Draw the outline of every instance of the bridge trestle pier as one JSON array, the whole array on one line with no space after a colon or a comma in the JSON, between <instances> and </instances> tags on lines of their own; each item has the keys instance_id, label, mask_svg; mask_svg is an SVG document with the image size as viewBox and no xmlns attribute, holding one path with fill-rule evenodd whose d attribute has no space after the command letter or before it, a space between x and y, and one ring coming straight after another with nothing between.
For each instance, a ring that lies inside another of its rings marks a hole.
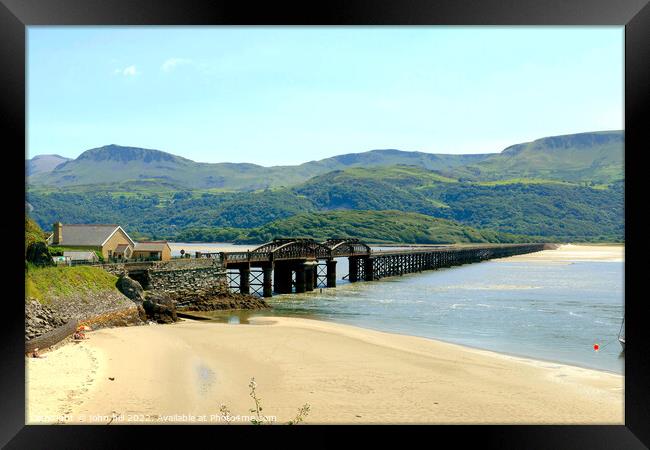
<instances>
[{"instance_id":1,"label":"bridge trestle pier","mask_svg":"<svg viewBox=\"0 0 650 450\"><path fill-rule=\"evenodd\" d=\"M359 260L360 258L353 256L352 256L348 258L349 260L349 276L348 278L350 282L357 282L359 279Z\"/></svg>"},{"instance_id":2,"label":"bridge trestle pier","mask_svg":"<svg viewBox=\"0 0 650 450\"><path fill-rule=\"evenodd\" d=\"M241 265L239 268L239 273L240 281L239 286L241 294L250 294L250 265Z\"/></svg>"},{"instance_id":3,"label":"bridge trestle pier","mask_svg":"<svg viewBox=\"0 0 650 450\"><path fill-rule=\"evenodd\" d=\"M318 287L318 268L319 266L318 261L314 261L314 263L312 266L312 282L313 290L317 289Z\"/></svg>"},{"instance_id":4,"label":"bridge trestle pier","mask_svg":"<svg viewBox=\"0 0 650 450\"><path fill-rule=\"evenodd\" d=\"M317 283L317 261L308 261L303 263L305 274L305 291L309 292L314 290Z\"/></svg>"},{"instance_id":5,"label":"bridge trestle pier","mask_svg":"<svg viewBox=\"0 0 650 450\"><path fill-rule=\"evenodd\" d=\"M292 272L291 265L287 262L275 262L273 271L274 285L274 291L279 294L286 294L292 292Z\"/></svg>"},{"instance_id":6,"label":"bridge trestle pier","mask_svg":"<svg viewBox=\"0 0 650 450\"><path fill-rule=\"evenodd\" d=\"M375 279L374 274L374 258L370 257L367 257L363 259L364 269L364 280L367 281L372 281Z\"/></svg>"},{"instance_id":7,"label":"bridge trestle pier","mask_svg":"<svg viewBox=\"0 0 650 450\"><path fill-rule=\"evenodd\" d=\"M336 287L336 266L337 262L334 258L326 261L326 286L329 288Z\"/></svg>"},{"instance_id":8,"label":"bridge trestle pier","mask_svg":"<svg viewBox=\"0 0 650 450\"><path fill-rule=\"evenodd\" d=\"M262 267L263 273L263 297L272 297L273 289L273 284L272 286L273 278L273 263L268 264Z\"/></svg>"},{"instance_id":9,"label":"bridge trestle pier","mask_svg":"<svg viewBox=\"0 0 650 450\"><path fill-rule=\"evenodd\" d=\"M305 265L301 263L295 264L295 293L302 293L306 292L306 274Z\"/></svg>"}]
</instances>

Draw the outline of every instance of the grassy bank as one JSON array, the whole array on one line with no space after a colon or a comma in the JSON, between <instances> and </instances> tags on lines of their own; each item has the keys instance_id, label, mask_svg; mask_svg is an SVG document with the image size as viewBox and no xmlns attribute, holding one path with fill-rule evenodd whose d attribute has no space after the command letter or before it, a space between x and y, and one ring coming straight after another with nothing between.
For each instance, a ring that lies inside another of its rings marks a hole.
<instances>
[{"instance_id":1,"label":"grassy bank","mask_svg":"<svg viewBox=\"0 0 650 450\"><path fill-rule=\"evenodd\" d=\"M71 267L66 266L56 267L37 267L30 265L26 273L26 295L36 299L43 304L48 304L52 298L65 296L73 294L86 292L91 293L106 290L118 290L115 286L117 277L99 268L83 266Z\"/></svg>"}]
</instances>

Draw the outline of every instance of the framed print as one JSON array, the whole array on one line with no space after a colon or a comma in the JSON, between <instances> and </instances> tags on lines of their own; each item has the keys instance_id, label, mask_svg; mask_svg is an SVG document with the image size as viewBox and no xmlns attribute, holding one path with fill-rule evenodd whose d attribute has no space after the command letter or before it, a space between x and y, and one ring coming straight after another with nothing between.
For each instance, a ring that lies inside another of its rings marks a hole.
<instances>
[{"instance_id":1,"label":"framed print","mask_svg":"<svg viewBox=\"0 0 650 450\"><path fill-rule=\"evenodd\" d=\"M9 295L4 344L2 443L8 448L104 446L167 435L170 424L191 427L190 433L212 433L211 424L246 439L253 424L256 433L315 433L332 444L339 430L386 435L398 431L498 448L642 448L649 445L647 320L635 259L642 249L638 201L647 128L641 118L648 109L648 2L468 2L330 2L308 10L276 4L254 7L231 2L1 1L2 95L8 167L17 167L24 147L25 190L11 198L6 234L24 233L24 307ZM20 275L12 254L6 254L7 274ZM18 252L19 239L8 238L7 253Z\"/></svg>"}]
</instances>

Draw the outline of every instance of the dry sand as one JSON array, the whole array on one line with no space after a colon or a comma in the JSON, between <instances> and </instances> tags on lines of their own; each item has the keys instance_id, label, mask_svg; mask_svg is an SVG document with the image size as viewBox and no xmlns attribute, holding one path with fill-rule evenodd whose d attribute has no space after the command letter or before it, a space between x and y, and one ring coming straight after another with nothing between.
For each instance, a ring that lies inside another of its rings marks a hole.
<instances>
[{"instance_id":1,"label":"dry sand","mask_svg":"<svg viewBox=\"0 0 650 450\"><path fill-rule=\"evenodd\" d=\"M527 261L556 262L563 263L574 261L597 261L620 262L624 261L624 255L625 249L624 245L593 245L565 244L554 250L548 250L501 259L496 259L495 261L505 262L510 261Z\"/></svg>"},{"instance_id":2,"label":"dry sand","mask_svg":"<svg viewBox=\"0 0 650 450\"><path fill-rule=\"evenodd\" d=\"M219 404L226 404L233 416L250 414L253 403L248 386L251 377L255 377L264 414L274 416L281 423L291 419L304 403L312 407L305 423L491 423L624 424L624 377L615 374L508 356L422 338L385 333L345 325L295 318L264 318L249 326L210 322L184 321L177 324L106 329L89 333L90 340L68 344L46 354L44 359L27 359L27 423L125 423L219 423ZM240 418L239 423L248 423L248 417Z\"/></svg>"}]
</instances>

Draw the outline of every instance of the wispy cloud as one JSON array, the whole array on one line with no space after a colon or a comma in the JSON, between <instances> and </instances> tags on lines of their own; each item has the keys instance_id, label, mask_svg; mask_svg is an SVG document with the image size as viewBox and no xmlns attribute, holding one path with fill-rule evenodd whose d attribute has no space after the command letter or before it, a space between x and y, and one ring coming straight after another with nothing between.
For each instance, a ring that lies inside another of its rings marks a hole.
<instances>
[{"instance_id":1,"label":"wispy cloud","mask_svg":"<svg viewBox=\"0 0 650 450\"><path fill-rule=\"evenodd\" d=\"M119 68L114 70L114 74L117 74L125 76L134 76L140 73L141 72L138 72L135 65L132 65L122 69Z\"/></svg>"},{"instance_id":2,"label":"wispy cloud","mask_svg":"<svg viewBox=\"0 0 650 450\"><path fill-rule=\"evenodd\" d=\"M182 58L170 58L165 61L164 62L161 67L161 70L165 72L169 72L173 70L178 66L182 65L191 64L193 60Z\"/></svg>"}]
</instances>

